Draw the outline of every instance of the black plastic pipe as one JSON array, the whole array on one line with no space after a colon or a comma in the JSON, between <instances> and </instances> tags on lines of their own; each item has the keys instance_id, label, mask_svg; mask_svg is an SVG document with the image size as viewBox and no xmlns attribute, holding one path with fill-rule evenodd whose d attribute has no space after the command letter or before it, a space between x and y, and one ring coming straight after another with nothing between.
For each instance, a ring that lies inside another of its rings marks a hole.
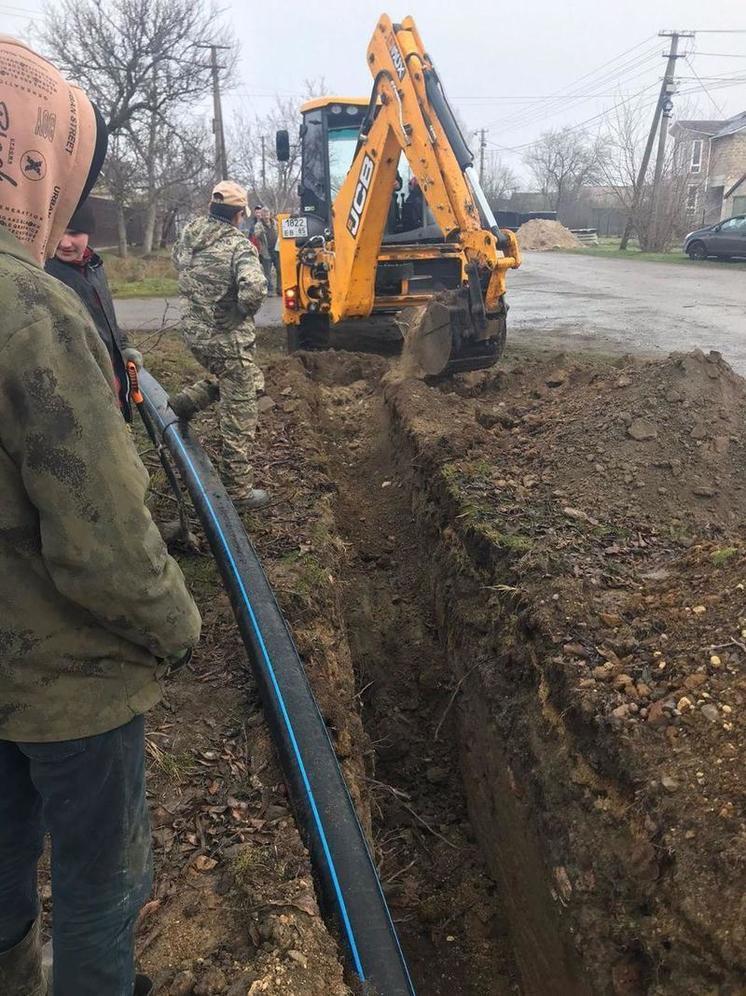
<instances>
[{"instance_id":1,"label":"black plastic pipe","mask_svg":"<svg viewBox=\"0 0 746 996\"><path fill-rule=\"evenodd\" d=\"M140 371L140 385L144 399L140 409L149 431L155 431L169 450L192 499L225 584L258 687L299 824L311 856L325 914L332 918L344 939L351 966L361 981L369 983L380 996L412 996L415 992L368 846L328 733L288 627L239 516L203 448L167 406L168 399L160 384L145 371Z\"/></svg>"}]
</instances>

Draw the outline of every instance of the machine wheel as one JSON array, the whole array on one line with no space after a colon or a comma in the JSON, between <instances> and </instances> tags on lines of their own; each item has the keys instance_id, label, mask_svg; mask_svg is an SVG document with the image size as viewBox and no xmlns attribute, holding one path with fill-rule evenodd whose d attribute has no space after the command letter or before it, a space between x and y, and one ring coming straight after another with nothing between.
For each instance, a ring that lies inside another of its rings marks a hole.
<instances>
[{"instance_id":1,"label":"machine wheel","mask_svg":"<svg viewBox=\"0 0 746 996\"><path fill-rule=\"evenodd\" d=\"M327 317L319 315L302 315L300 325L286 325L287 339L287 352L291 353L301 350L325 350L329 348L329 323Z\"/></svg>"},{"instance_id":2,"label":"machine wheel","mask_svg":"<svg viewBox=\"0 0 746 996\"><path fill-rule=\"evenodd\" d=\"M704 242L697 240L688 245L687 254L691 260L704 260L707 256L707 251Z\"/></svg>"}]
</instances>

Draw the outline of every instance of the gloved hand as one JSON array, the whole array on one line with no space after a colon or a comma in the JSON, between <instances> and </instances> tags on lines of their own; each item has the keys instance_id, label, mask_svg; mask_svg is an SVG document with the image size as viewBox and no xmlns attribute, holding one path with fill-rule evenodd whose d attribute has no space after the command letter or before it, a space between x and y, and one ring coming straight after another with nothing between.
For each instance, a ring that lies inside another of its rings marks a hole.
<instances>
[{"instance_id":1,"label":"gloved hand","mask_svg":"<svg viewBox=\"0 0 746 996\"><path fill-rule=\"evenodd\" d=\"M192 655L192 648L188 648L173 655L162 659L161 662L164 668L165 676L169 677L187 665L191 661Z\"/></svg>"},{"instance_id":2,"label":"gloved hand","mask_svg":"<svg viewBox=\"0 0 746 996\"><path fill-rule=\"evenodd\" d=\"M143 357L140 351L132 347L127 347L122 350L122 355L125 365L129 362L134 362L138 370L142 369L143 365Z\"/></svg>"}]
</instances>

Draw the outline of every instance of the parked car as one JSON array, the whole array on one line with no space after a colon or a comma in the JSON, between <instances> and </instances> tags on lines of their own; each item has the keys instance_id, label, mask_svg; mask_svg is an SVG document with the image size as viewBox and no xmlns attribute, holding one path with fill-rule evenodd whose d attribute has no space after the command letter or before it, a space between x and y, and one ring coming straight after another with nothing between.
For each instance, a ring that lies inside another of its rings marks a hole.
<instances>
[{"instance_id":1,"label":"parked car","mask_svg":"<svg viewBox=\"0 0 746 996\"><path fill-rule=\"evenodd\" d=\"M746 257L746 215L741 215L722 221L710 226L699 229L688 234L685 238L683 248L692 260L702 260L712 256L720 258Z\"/></svg>"}]
</instances>

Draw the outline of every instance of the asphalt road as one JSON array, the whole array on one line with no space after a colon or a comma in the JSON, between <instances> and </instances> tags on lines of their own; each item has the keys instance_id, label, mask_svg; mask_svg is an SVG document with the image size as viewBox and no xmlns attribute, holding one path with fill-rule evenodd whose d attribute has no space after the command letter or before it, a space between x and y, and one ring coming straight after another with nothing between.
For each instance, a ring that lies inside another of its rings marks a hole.
<instances>
[{"instance_id":1,"label":"asphalt road","mask_svg":"<svg viewBox=\"0 0 746 996\"><path fill-rule=\"evenodd\" d=\"M657 263L552 253L525 253L522 269L508 274L510 340L569 350L665 355L673 350L718 349L733 367L746 376L746 270L725 263L700 265ZM125 329L152 329L178 322L180 311L178 299L131 299L116 302L120 322ZM258 325L279 324L279 298L269 298L258 314Z\"/></svg>"},{"instance_id":2,"label":"asphalt road","mask_svg":"<svg viewBox=\"0 0 746 996\"><path fill-rule=\"evenodd\" d=\"M182 306L179 298L133 298L131 299L116 299L115 304L119 325L126 330L157 330L165 326L177 325L182 315ZM281 325L279 297L271 297L266 299L257 316L257 325L263 326Z\"/></svg>"},{"instance_id":3,"label":"asphalt road","mask_svg":"<svg viewBox=\"0 0 746 996\"><path fill-rule=\"evenodd\" d=\"M552 252L525 253L522 269L508 274L510 338L554 345L559 348L664 355L674 350L711 349L721 351L728 362L741 373L746 375L746 270L727 264L676 264L600 258Z\"/></svg>"}]
</instances>

